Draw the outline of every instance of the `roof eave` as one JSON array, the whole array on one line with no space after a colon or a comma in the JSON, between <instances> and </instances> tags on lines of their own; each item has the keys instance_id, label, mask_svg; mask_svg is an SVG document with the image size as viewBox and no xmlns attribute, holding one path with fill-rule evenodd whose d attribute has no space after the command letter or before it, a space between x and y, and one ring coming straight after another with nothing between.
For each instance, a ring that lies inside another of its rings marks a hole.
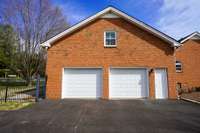
<instances>
[{"instance_id":1,"label":"roof eave","mask_svg":"<svg viewBox=\"0 0 200 133\"><path fill-rule=\"evenodd\" d=\"M111 11L115 13L121 17L135 24L141 28L145 30L150 32L159 38L160 38L171 44L173 47L180 44L176 41L175 40L160 32L149 26L144 23L137 20L121 11L118 10L112 7L109 7L105 9L90 17L75 25L63 32L62 32L59 34L48 40L41 44L42 47L51 47L51 44L58 40L64 36L71 33L72 32L77 29L87 24L108 12Z\"/></svg>"},{"instance_id":2,"label":"roof eave","mask_svg":"<svg viewBox=\"0 0 200 133\"><path fill-rule=\"evenodd\" d=\"M199 36L200 39L200 33L199 32L195 32L193 33L184 39L179 42L182 44L188 40L196 35Z\"/></svg>"},{"instance_id":3,"label":"roof eave","mask_svg":"<svg viewBox=\"0 0 200 133\"><path fill-rule=\"evenodd\" d=\"M75 25L71 27L65 31L60 33L60 34L57 35L45 42L41 44L41 46L50 47L51 47L51 44L56 41L58 40L67 34L69 34L81 26L83 26L89 23L95 19L96 18L97 18L107 12L111 11L111 7L109 7L105 9L90 17Z\"/></svg>"}]
</instances>

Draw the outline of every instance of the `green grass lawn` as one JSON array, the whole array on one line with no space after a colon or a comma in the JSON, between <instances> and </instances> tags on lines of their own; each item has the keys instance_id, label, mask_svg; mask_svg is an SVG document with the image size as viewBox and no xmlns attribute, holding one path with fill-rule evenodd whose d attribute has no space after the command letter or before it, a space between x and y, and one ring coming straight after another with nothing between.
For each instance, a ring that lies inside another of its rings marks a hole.
<instances>
[{"instance_id":1,"label":"green grass lawn","mask_svg":"<svg viewBox=\"0 0 200 133\"><path fill-rule=\"evenodd\" d=\"M33 102L7 102L5 103L0 103L0 111L13 110L17 110L26 108L30 107L35 103Z\"/></svg>"}]
</instances>

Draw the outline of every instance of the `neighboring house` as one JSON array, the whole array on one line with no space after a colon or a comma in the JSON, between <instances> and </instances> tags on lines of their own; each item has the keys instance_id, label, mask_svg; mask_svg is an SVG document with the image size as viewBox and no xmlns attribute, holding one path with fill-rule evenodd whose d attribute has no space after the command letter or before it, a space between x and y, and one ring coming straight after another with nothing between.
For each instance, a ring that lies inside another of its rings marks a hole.
<instances>
[{"instance_id":1,"label":"neighboring house","mask_svg":"<svg viewBox=\"0 0 200 133\"><path fill-rule=\"evenodd\" d=\"M179 41L181 44L181 46L180 47L176 49L176 67L177 77L176 81L184 88L200 87L200 33L196 32L195 32L188 36L187 36Z\"/></svg>"},{"instance_id":2,"label":"neighboring house","mask_svg":"<svg viewBox=\"0 0 200 133\"><path fill-rule=\"evenodd\" d=\"M119 98L123 99L130 98L176 98L176 83L175 51L176 47L180 45L177 41L163 33L136 19L113 7L109 7L75 25L40 45L48 48L47 56L48 56L46 69L47 79L47 98L51 99L70 98L95 98L112 99Z\"/></svg>"}]
</instances>

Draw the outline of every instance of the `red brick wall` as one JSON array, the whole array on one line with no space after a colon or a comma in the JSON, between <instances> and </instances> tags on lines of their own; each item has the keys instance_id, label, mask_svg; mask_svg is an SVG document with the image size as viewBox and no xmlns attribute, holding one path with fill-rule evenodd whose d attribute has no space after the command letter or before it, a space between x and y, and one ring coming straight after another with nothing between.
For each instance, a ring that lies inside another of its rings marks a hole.
<instances>
[{"instance_id":1,"label":"red brick wall","mask_svg":"<svg viewBox=\"0 0 200 133\"><path fill-rule=\"evenodd\" d=\"M184 87L190 87L188 88L195 87L200 87L200 41L190 40L186 42L185 42L182 47L178 48L176 51L176 56L177 60L181 61L183 65L183 71L180 73L176 73L176 77L177 82L181 82Z\"/></svg>"},{"instance_id":2,"label":"red brick wall","mask_svg":"<svg viewBox=\"0 0 200 133\"><path fill-rule=\"evenodd\" d=\"M47 97L50 99L59 99L61 96L61 87L62 73L63 67L103 67L103 98L107 99L109 96L108 79L108 75L109 67L137 67L158 68L167 68L168 73L169 93L169 98L175 98L176 96L174 75L175 71L174 63L173 48L168 44L149 33L137 27L122 19L99 19L72 34L65 37L58 41L48 50L47 73L48 77L47 86ZM115 30L117 33L117 48L104 48L104 38L103 38L105 30ZM154 96L154 74L150 74L150 97L153 98Z\"/></svg>"}]
</instances>

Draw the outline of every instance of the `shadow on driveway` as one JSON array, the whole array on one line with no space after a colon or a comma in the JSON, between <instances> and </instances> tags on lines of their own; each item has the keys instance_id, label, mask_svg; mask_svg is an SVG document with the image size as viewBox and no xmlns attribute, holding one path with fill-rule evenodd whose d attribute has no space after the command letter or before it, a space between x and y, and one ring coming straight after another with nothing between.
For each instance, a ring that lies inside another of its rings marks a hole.
<instances>
[{"instance_id":1,"label":"shadow on driveway","mask_svg":"<svg viewBox=\"0 0 200 133\"><path fill-rule=\"evenodd\" d=\"M62 132L69 133L156 133L200 133L200 107L199 105L186 102L182 101L170 100L152 100L120 100L109 101L97 100L65 100L55 101L45 100L38 103L29 109L19 110L18 111L0 112L0 133L64 133Z\"/></svg>"}]
</instances>

